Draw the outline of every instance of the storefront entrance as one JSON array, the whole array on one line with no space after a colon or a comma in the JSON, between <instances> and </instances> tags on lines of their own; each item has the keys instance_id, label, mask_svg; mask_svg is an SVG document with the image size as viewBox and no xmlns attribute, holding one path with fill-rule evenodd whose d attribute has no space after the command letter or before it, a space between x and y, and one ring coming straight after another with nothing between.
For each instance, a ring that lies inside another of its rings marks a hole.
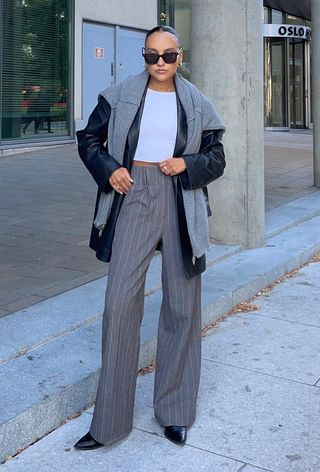
<instances>
[{"instance_id":1,"label":"storefront entrance","mask_svg":"<svg viewBox=\"0 0 320 472\"><path fill-rule=\"evenodd\" d=\"M310 80L311 82L310 52L309 29L305 28L299 28L300 34L305 33L303 37L287 37L275 36L265 37L264 76L265 129L274 129L309 128L312 122L311 115L311 99L310 95L311 91ZM281 25L264 25L270 28L267 33L290 31L288 24L285 29L281 29Z\"/></svg>"}]
</instances>

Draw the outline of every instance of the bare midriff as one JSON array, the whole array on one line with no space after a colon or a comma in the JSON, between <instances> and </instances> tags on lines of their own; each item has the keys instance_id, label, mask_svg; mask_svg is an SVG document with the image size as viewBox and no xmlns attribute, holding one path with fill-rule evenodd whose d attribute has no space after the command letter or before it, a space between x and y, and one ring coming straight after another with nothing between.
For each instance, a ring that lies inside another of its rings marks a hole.
<instances>
[{"instance_id":1,"label":"bare midriff","mask_svg":"<svg viewBox=\"0 0 320 472\"><path fill-rule=\"evenodd\" d=\"M144 161L137 160L133 160L133 165L138 166L151 166L149 165L155 166L153 165L159 166L160 162Z\"/></svg>"}]
</instances>

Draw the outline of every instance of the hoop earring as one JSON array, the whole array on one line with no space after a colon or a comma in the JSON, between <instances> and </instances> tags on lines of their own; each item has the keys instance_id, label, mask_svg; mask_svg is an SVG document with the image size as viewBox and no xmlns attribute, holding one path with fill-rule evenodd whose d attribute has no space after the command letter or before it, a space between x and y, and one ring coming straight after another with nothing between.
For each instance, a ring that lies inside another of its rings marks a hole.
<instances>
[{"instance_id":1,"label":"hoop earring","mask_svg":"<svg viewBox=\"0 0 320 472\"><path fill-rule=\"evenodd\" d=\"M178 66L178 68L181 68L182 66L182 62L180 62Z\"/></svg>"}]
</instances>

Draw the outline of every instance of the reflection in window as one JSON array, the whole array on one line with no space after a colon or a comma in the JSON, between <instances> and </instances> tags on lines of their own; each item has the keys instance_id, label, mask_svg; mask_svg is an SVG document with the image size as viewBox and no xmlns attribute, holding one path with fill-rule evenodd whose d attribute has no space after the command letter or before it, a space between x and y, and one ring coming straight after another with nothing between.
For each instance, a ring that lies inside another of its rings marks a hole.
<instances>
[{"instance_id":1,"label":"reflection in window","mask_svg":"<svg viewBox=\"0 0 320 472\"><path fill-rule=\"evenodd\" d=\"M283 22L283 14L282 12L278 10L272 9L271 12L271 23L274 24L282 24Z\"/></svg>"},{"instance_id":2,"label":"reflection in window","mask_svg":"<svg viewBox=\"0 0 320 472\"><path fill-rule=\"evenodd\" d=\"M289 61L290 83L290 124L292 128L303 128L305 125L305 109L304 92L305 88L304 79L304 40L292 39L289 46Z\"/></svg>"},{"instance_id":3,"label":"reflection in window","mask_svg":"<svg viewBox=\"0 0 320 472\"><path fill-rule=\"evenodd\" d=\"M3 60L2 83L2 125L1 140L36 139L47 139L53 136L65 136L70 134L69 123L69 67L68 63L69 53L69 0L18 0L3 2Z\"/></svg>"},{"instance_id":4,"label":"reflection in window","mask_svg":"<svg viewBox=\"0 0 320 472\"><path fill-rule=\"evenodd\" d=\"M163 25L171 25L170 20L170 4L169 0L161 0L160 3L160 24Z\"/></svg>"},{"instance_id":5,"label":"reflection in window","mask_svg":"<svg viewBox=\"0 0 320 472\"><path fill-rule=\"evenodd\" d=\"M264 57L265 61L264 71L265 75L264 100L265 106L265 127L287 127L287 114L285 98L286 94L285 84L286 82L285 55L285 43L282 38L267 38L265 41L265 53Z\"/></svg>"},{"instance_id":6,"label":"reflection in window","mask_svg":"<svg viewBox=\"0 0 320 472\"><path fill-rule=\"evenodd\" d=\"M190 76L190 33L191 29L190 8L191 10L190 0L176 0L175 3L174 15L175 21L175 29L180 33L183 50L183 65L179 72L188 79Z\"/></svg>"},{"instance_id":7,"label":"reflection in window","mask_svg":"<svg viewBox=\"0 0 320 472\"><path fill-rule=\"evenodd\" d=\"M181 42L183 49L183 63L182 68L178 70L184 77L189 78L190 76L190 43L191 25L190 14L191 4L190 0L160 0L159 4L160 24L163 25L168 25L174 27L178 32L181 38Z\"/></svg>"},{"instance_id":8,"label":"reflection in window","mask_svg":"<svg viewBox=\"0 0 320 472\"><path fill-rule=\"evenodd\" d=\"M307 21L302 18L288 14L286 14L286 23L294 25L294 24L299 25L305 25Z\"/></svg>"}]
</instances>

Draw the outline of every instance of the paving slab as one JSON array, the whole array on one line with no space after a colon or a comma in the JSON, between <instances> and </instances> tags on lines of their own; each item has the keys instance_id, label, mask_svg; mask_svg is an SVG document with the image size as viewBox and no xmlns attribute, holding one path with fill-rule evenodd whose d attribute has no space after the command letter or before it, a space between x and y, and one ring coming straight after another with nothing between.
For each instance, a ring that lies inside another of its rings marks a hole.
<instances>
[{"instance_id":1,"label":"paving slab","mask_svg":"<svg viewBox=\"0 0 320 472\"><path fill-rule=\"evenodd\" d=\"M201 449L186 445L182 448L178 448L168 442L165 438L134 428L131 434L127 438L116 445L98 449L94 451L77 451L73 449L74 435L81 429L85 430L86 421L82 418L65 425L42 440L40 444L30 448L15 459L3 465L3 470L18 472L59 472L63 470L82 472L93 470L97 472L102 471L140 472L153 470L157 471L170 472L174 470L181 470L191 472L196 470L206 472L210 470L222 472L238 472L243 463L217 455Z\"/></svg>"},{"instance_id":2,"label":"paving slab","mask_svg":"<svg viewBox=\"0 0 320 472\"><path fill-rule=\"evenodd\" d=\"M38 304L34 312L34 307L10 316L11 326L6 326L6 317L0 318L0 336L2 336L2 357L1 376L7 398L15 397L15 392L24 391L29 403L23 401L19 404L13 403L10 417L3 414L0 432L2 436L3 456L14 452L18 447L25 446L61 423L63 418L83 408L91 402L94 397L99 370L101 327L100 317L103 307L106 281L101 278L85 287L80 287L70 292ZM251 296L276 278L305 260L320 248L317 233L313 230L318 227L320 218L316 217L269 239L267 247L233 253L234 247L230 257L221 259L215 264L209 266L203 278L203 325L213 321L237 304ZM161 304L159 256L152 261L153 267L148 275L147 290L151 287L145 301L145 314L141 329L141 344L139 368L144 367L154 358L156 350L156 327ZM85 348L86 342L93 349L90 369L76 368L83 361L78 346ZM21 370L31 380L28 384L17 374ZM69 353L62 367L61 351ZM8 376L15 378L15 382L5 382ZM60 402L62 414L57 414L57 406ZM46 422L40 422L45 411ZM53 380L50 370L57 372ZM33 363L29 362L28 355L31 355ZM50 365L49 371L46 365L47 359ZM68 373L72 369L72 374L68 379ZM12 339L11 333L17 333ZM59 378L67 381L60 382Z\"/></svg>"},{"instance_id":3,"label":"paving slab","mask_svg":"<svg viewBox=\"0 0 320 472\"><path fill-rule=\"evenodd\" d=\"M276 208L274 208L266 212L265 222L266 226L266 235L270 237L295 225L320 214L320 192L315 189L315 191L305 196L298 198Z\"/></svg>"},{"instance_id":4,"label":"paving slab","mask_svg":"<svg viewBox=\"0 0 320 472\"><path fill-rule=\"evenodd\" d=\"M41 287L37 290L36 294L44 299L47 299L51 297L60 296L58 295L71 290L74 288L78 288L87 283L93 282L102 276L97 272L92 272L90 273L85 273L85 275L78 276L76 279L72 279L65 282L57 282L50 284L50 286L46 288L45 286ZM60 261L57 265L61 263ZM6 305L3 306L6 307ZM25 306L28 307L28 305Z\"/></svg>"},{"instance_id":5,"label":"paving slab","mask_svg":"<svg viewBox=\"0 0 320 472\"><path fill-rule=\"evenodd\" d=\"M239 314L226 319L215 328L215 343L204 343L203 358L267 374L272 376L284 378L311 385L315 384L320 377L320 355L318 351L320 340L320 327L315 327L257 315L253 312L242 315ZM227 330L229 342L225 344L225 332Z\"/></svg>"},{"instance_id":6,"label":"paving slab","mask_svg":"<svg viewBox=\"0 0 320 472\"><path fill-rule=\"evenodd\" d=\"M317 285L320 275L320 263L314 263L305 267L294 277L277 286L268 296L268 305L255 312L233 314L209 332L202 340L202 368L196 421L188 432L187 445L182 448L171 443L163 437L163 429L154 417L153 406L154 373L138 377L134 415L134 429L128 437L113 445L92 451L76 451L72 445L89 429L92 419L92 408L48 434L12 459L2 465L4 471L24 471L55 472L59 470L75 470L81 472L89 469L117 471L188 470L239 472L320 472L320 441L318 415L320 404L320 379L316 385L303 381L309 369L317 369L320 364L319 351L320 331L319 326L273 317L272 295L276 300L281 290L282 298L276 301L284 307L292 294L292 285L296 284L297 290L310 289L310 281ZM62 337L53 341L59 344L59 372L53 364L53 352L47 357L44 345L14 360L24 365L15 371L10 363L4 365L8 370L7 381L14 382L17 373L24 371L24 389L18 389L26 394L18 399L22 404L29 401L28 388L37 384L39 398L43 400L43 410L27 410L21 405L22 418L19 423L12 422L11 435L2 436L2 446L30 426L31 417L34 425L47 422L48 396L58 383L66 387L70 376L80 369L85 369L94 375L94 359L97 355L96 346L97 334L92 328L88 336L77 337L77 330L73 331L74 348L64 345ZM57 421L70 410L70 397L58 395L48 414L54 415ZM80 400L88 385L80 382L74 387L74 403ZM256 368L256 360L264 350L270 352L271 362L265 357L260 365L261 371ZM18 400L14 398L3 403L8 419L13 406ZM317 305L317 299L311 295L310 305L300 308L307 312ZM52 374L43 384L40 373L44 367ZM308 335L298 336L299 331L308 330ZM281 353L281 342L289 348ZM276 375L277 367L286 367ZM290 341L296 348L289 351ZM78 365L76 356L84 362ZM294 375L286 379L287 372ZM92 385L98 380L92 377ZM234 358L242 360L235 364Z\"/></svg>"},{"instance_id":7,"label":"paving slab","mask_svg":"<svg viewBox=\"0 0 320 472\"><path fill-rule=\"evenodd\" d=\"M16 312L21 310L25 308L25 306L30 306L35 305L40 302L44 300L44 297L42 297L38 295L33 295L29 296L29 295L21 297L21 294L15 294L17 295L13 297L10 303L10 299L11 298L7 299L7 304L0 311L0 315L2 311L4 317L7 314L11 314L12 312Z\"/></svg>"},{"instance_id":8,"label":"paving slab","mask_svg":"<svg viewBox=\"0 0 320 472\"><path fill-rule=\"evenodd\" d=\"M277 472L319 472L320 468L319 448L320 442L317 413L320 402L320 389L315 387L216 362L203 359L201 378L198 400L198 412L196 421L188 433L188 444L258 467ZM159 435L162 429L150 415L145 414L141 418L140 424L142 429ZM144 402L150 405L152 398L152 375L144 381L149 384L139 390L139 394ZM205 343L215 343L215 333L203 342ZM225 342L229 343L229 334L226 330Z\"/></svg>"},{"instance_id":9,"label":"paving slab","mask_svg":"<svg viewBox=\"0 0 320 472\"><path fill-rule=\"evenodd\" d=\"M320 317L319 313L320 299L320 275L317 263L309 264L307 268L303 268L291 278L280 284L274 286L271 292L264 295L258 298L257 302L262 309L254 313L260 316L269 317L295 322L308 325L320 327Z\"/></svg>"},{"instance_id":10,"label":"paving slab","mask_svg":"<svg viewBox=\"0 0 320 472\"><path fill-rule=\"evenodd\" d=\"M259 371L289 379L314 385L320 377L320 357L317 359L320 336L320 267L318 263L312 263L303 268L292 277L275 286L272 291L257 298L254 302L261 309L229 318L219 324L215 329L215 344L204 344L203 356L208 359ZM220 341L224 339L224 329L229 331L230 343L226 345Z\"/></svg>"}]
</instances>

